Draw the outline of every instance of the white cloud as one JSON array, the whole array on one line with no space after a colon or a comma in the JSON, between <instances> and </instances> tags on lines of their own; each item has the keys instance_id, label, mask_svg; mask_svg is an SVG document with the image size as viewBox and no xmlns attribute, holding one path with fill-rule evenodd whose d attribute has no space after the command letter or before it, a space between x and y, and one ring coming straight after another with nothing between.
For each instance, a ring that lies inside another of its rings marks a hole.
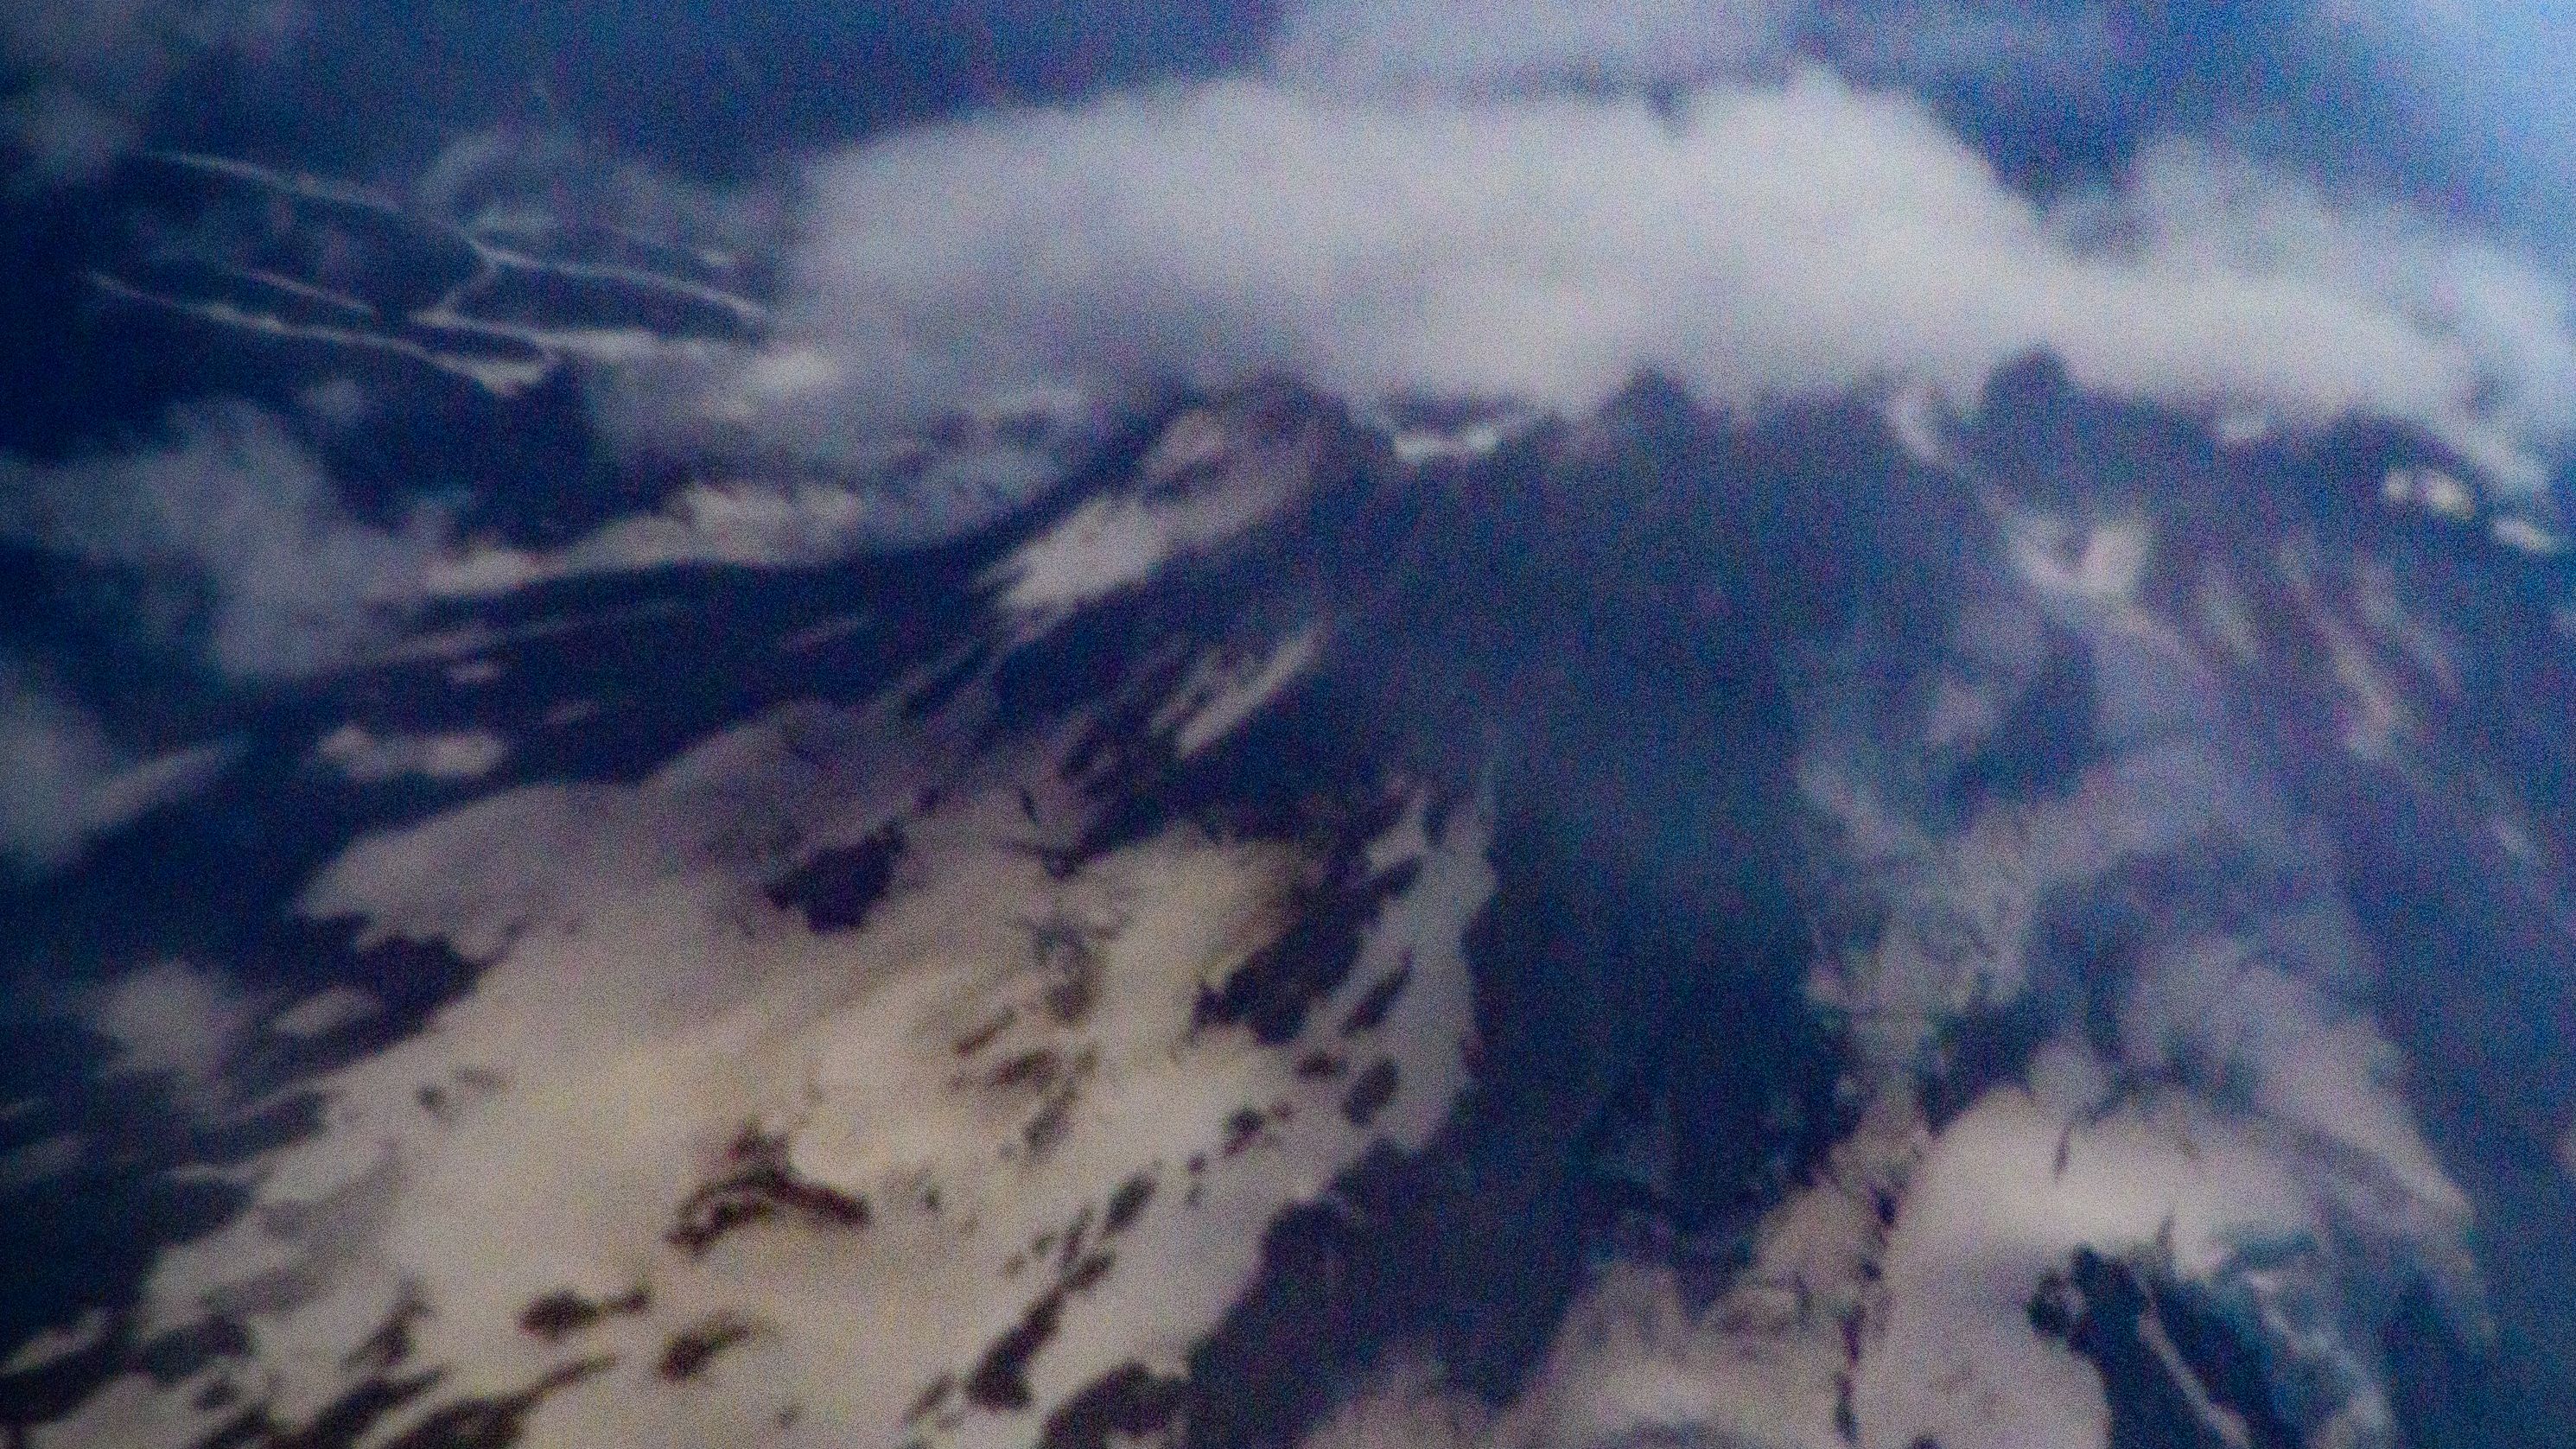
<instances>
[{"instance_id":1,"label":"white cloud","mask_svg":"<svg viewBox=\"0 0 2576 1449\"><path fill-rule=\"evenodd\" d=\"M1581 413L1649 366L1673 373L1710 401L1734 404L1883 383L1925 382L1963 403L1998 365L2037 348L2059 354L2079 382L2117 394L2314 423L2357 410L2421 424L2494 472L2525 484L2572 419L2564 290L2535 271L2391 211L2349 219L2290 183L2204 157L2162 152L2119 192L2047 210L2018 195L1916 103L1804 70L1783 83L1706 88L1663 115L1640 101L1553 94L1511 99L1363 100L1248 81L1113 97L1079 109L1018 111L900 133L818 163L772 346L677 389L770 445L825 455L1019 398L1070 398L1108 409L1169 380L1216 387L1261 370L1285 370L1365 402L1401 392L1512 398ZM792 389L761 372L776 355L799 358Z\"/></svg>"},{"instance_id":2,"label":"white cloud","mask_svg":"<svg viewBox=\"0 0 2576 1449\"><path fill-rule=\"evenodd\" d=\"M2527 437L2564 436L2576 412L2576 297L2562 280L2494 241L2440 229L2401 207L2348 198L2330 204L2321 193L2200 144L2176 141L2149 148L2136 164L2124 210L2148 252L2192 266L2305 277L2336 294L2372 299L2426 334L2451 340L2494 394L2483 405L2507 431Z\"/></svg>"},{"instance_id":3,"label":"white cloud","mask_svg":"<svg viewBox=\"0 0 2576 1449\"><path fill-rule=\"evenodd\" d=\"M319 463L272 419L244 407L185 413L164 440L145 448L52 465L0 458L0 536L92 563L136 570L149 588L175 593L183 617L204 631L206 652L219 668L238 676L294 676L330 669L409 615L421 593L423 570L446 546L444 522L424 507L395 527L377 526L350 515Z\"/></svg>"},{"instance_id":4,"label":"white cloud","mask_svg":"<svg viewBox=\"0 0 2576 1449\"><path fill-rule=\"evenodd\" d=\"M220 743L175 751L138 761L112 743L98 723L78 707L43 690L10 661L0 657L0 759L8 763L0 772L0 859L28 871L48 870L71 861L91 839L120 827L157 805L200 789L232 759L234 748Z\"/></svg>"},{"instance_id":5,"label":"white cloud","mask_svg":"<svg viewBox=\"0 0 2576 1449\"><path fill-rule=\"evenodd\" d=\"M261 1015L260 1004L215 973L180 961L163 961L128 973L86 994L81 1014L92 1027L116 1043L110 1074L164 1078L182 1103L211 1114L233 1098L226 1076Z\"/></svg>"},{"instance_id":6,"label":"white cloud","mask_svg":"<svg viewBox=\"0 0 2576 1449\"><path fill-rule=\"evenodd\" d=\"M0 677L0 738L11 767L0 775L0 839L5 839L9 855L23 866L59 863L78 849L89 829L92 799L116 767L115 756L95 722L60 701L35 691L13 673Z\"/></svg>"},{"instance_id":7,"label":"white cloud","mask_svg":"<svg viewBox=\"0 0 2576 1449\"><path fill-rule=\"evenodd\" d=\"M2193 941L2156 954L2122 1008L2125 1060L2215 1088L2217 1075L2241 1070L2252 1102L2271 1117L2351 1150L2432 1211L2466 1218L2468 1202L2436 1160L2398 1089L2399 1057L2368 1017L2237 942Z\"/></svg>"}]
</instances>

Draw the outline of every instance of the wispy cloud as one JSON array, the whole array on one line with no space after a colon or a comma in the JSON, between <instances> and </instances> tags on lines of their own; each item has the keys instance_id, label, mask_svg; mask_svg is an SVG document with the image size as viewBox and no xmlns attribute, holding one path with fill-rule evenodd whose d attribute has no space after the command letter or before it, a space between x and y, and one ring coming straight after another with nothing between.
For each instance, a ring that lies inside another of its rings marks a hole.
<instances>
[{"instance_id":1,"label":"wispy cloud","mask_svg":"<svg viewBox=\"0 0 2576 1449\"><path fill-rule=\"evenodd\" d=\"M2019 195L1917 103L1807 70L1783 82L1708 87L1660 112L1643 101L1552 93L1509 99L1366 99L1251 80L1111 98L1080 109L1009 112L897 135L819 162L772 343L654 396L667 417L719 418L781 449L847 454L853 435L914 432L947 415L1032 406L1109 409L1171 381L1217 386L1254 370L1287 370L1362 400L1401 392L1504 397L1581 413L1647 367L1666 371L1723 405L1921 381L1964 403L2004 361L2046 349L2093 389L2187 407L2257 409L2294 425L2365 412L2422 425L2497 475L2529 486L2575 419L2566 289L2542 272L2394 209L2342 212L2296 182L2204 151L2162 151L2118 189L2047 208ZM756 385L794 357L793 385Z\"/></svg>"},{"instance_id":2,"label":"wispy cloud","mask_svg":"<svg viewBox=\"0 0 2576 1449\"><path fill-rule=\"evenodd\" d=\"M234 1095L227 1078L258 1022L262 1004L219 974L181 961L168 960L130 971L83 994L79 1006L80 1017L115 1044L116 1051L106 1070L112 1075L161 1078L178 1102L211 1116L229 1104Z\"/></svg>"},{"instance_id":3,"label":"wispy cloud","mask_svg":"<svg viewBox=\"0 0 2576 1449\"><path fill-rule=\"evenodd\" d=\"M200 789L233 758L232 747L219 744L178 750L139 760L112 744L96 720L74 704L42 688L18 665L0 656L0 788L0 860L25 871L44 871L68 863L95 837L118 828L158 805Z\"/></svg>"},{"instance_id":4,"label":"wispy cloud","mask_svg":"<svg viewBox=\"0 0 2576 1449\"><path fill-rule=\"evenodd\" d=\"M379 526L353 516L318 461L275 420L248 408L226 407L184 413L160 441L135 451L102 453L57 465L0 458L0 537L132 574L144 587L172 597L218 668L237 676L296 676L329 669L403 619L420 595L423 570L446 546L447 526L433 509L416 507L399 523Z\"/></svg>"},{"instance_id":5,"label":"wispy cloud","mask_svg":"<svg viewBox=\"0 0 2576 1449\"><path fill-rule=\"evenodd\" d=\"M1008 442L925 451L857 478L814 475L691 482L651 509L616 518L563 546L541 550L460 538L440 506L416 502L382 523L355 514L321 461L276 417L243 405L183 411L156 441L53 464L0 455L0 538L82 562L125 581L145 617L175 629L224 675L243 680L301 679L382 658L388 641L435 603L494 599L558 579L694 565L752 568L809 568L857 553L940 538L1017 505L1054 476L1052 459Z\"/></svg>"}]
</instances>

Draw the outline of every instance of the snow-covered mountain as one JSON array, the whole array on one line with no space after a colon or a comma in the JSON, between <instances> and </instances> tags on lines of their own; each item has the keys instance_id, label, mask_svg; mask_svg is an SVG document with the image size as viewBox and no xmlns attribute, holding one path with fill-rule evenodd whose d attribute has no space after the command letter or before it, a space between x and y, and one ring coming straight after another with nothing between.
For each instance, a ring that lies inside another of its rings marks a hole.
<instances>
[{"instance_id":1,"label":"snow-covered mountain","mask_svg":"<svg viewBox=\"0 0 2576 1449\"><path fill-rule=\"evenodd\" d=\"M257 723L224 785L159 813L7 903L19 941L115 938L165 963L32 1009L0 1116L13 1262L0 1410L12 1442L46 1446L883 1445L1741 1446L1983 1449L2549 1442L2570 1433L2576 1094L2569 573L2555 540L2488 507L2428 439L2355 427L2284 439L2092 398L2038 364L2006 374L1971 420L1844 402L1716 416L1650 380L1584 420L1366 415L1282 381L1174 404L1031 507L940 547L798 570L579 577L439 616Z\"/></svg>"}]
</instances>

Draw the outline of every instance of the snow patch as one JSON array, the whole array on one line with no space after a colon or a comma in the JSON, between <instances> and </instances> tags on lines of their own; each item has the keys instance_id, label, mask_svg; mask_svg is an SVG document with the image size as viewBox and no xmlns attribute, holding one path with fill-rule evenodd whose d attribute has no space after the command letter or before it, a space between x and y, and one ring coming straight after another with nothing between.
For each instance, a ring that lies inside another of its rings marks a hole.
<instances>
[{"instance_id":1,"label":"snow patch","mask_svg":"<svg viewBox=\"0 0 2576 1449\"><path fill-rule=\"evenodd\" d=\"M481 729L438 734L377 736L353 721L334 729L317 743L314 754L356 783L377 783L408 776L451 782L478 780L499 766L508 757L509 744L495 733Z\"/></svg>"}]
</instances>

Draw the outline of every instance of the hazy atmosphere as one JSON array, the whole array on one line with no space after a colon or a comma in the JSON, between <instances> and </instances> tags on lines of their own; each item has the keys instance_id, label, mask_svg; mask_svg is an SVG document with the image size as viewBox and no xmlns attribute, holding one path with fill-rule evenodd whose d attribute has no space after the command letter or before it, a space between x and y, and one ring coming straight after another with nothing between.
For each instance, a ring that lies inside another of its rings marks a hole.
<instances>
[{"instance_id":1,"label":"hazy atmosphere","mask_svg":"<svg viewBox=\"0 0 2576 1449\"><path fill-rule=\"evenodd\" d=\"M2385 1449L2576 1443L2576 227L2576 17L2544 3L1468 0L509 6L306 0L39 0L0 23L0 1414L6 1449Z\"/></svg>"}]
</instances>

